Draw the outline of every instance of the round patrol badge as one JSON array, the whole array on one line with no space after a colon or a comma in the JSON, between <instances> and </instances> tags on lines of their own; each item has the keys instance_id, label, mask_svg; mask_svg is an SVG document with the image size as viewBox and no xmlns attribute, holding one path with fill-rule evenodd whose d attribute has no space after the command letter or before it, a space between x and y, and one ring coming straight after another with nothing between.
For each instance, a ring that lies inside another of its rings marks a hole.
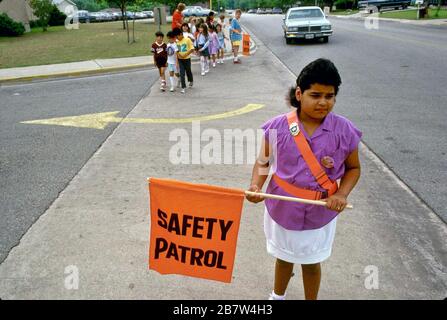
<instances>
[{"instance_id":1,"label":"round patrol badge","mask_svg":"<svg viewBox=\"0 0 447 320\"><path fill-rule=\"evenodd\" d=\"M334 159L332 157L328 156L324 156L321 160L321 164L326 168L330 169L334 167Z\"/></svg>"},{"instance_id":2,"label":"round patrol badge","mask_svg":"<svg viewBox=\"0 0 447 320\"><path fill-rule=\"evenodd\" d=\"M289 128L290 132L293 136L297 136L299 134L300 130L298 124L295 122L294 122L290 124Z\"/></svg>"}]
</instances>

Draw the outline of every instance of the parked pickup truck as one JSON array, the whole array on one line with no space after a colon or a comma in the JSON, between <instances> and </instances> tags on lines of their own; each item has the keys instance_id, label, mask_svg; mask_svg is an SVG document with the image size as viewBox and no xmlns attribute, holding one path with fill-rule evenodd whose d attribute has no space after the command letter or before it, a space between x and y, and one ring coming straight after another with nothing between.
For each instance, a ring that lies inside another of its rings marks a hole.
<instances>
[{"instance_id":1,"label":"parked pickup truck","mask_svg":"<svg viewBox=\"0 0 447 320\"><path fill-rule=\"evenodd\" d=\"M386 8L393 8L397 10L400 8L404 9L408 7L410 5L411 1L412 0L367 0L365 1L360 1L358 2L358 6L359 10L366 10L372 13L376 7L379 13L381 9Z\"/></svg>"}]
</instances>

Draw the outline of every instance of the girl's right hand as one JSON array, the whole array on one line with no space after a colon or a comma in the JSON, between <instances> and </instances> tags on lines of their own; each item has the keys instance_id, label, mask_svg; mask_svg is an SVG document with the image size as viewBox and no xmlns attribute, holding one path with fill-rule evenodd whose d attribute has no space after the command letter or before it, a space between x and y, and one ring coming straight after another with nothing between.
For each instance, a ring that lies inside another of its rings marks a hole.
<instances>
[{"instance_id":1,"label":"girl's right hand","mask_svg":"<svg viewBox=\"0 0 447 320\"><path fill-rule=\"evenodd\" d=\"M246 194L246 199L251 202L256 203L263 201L265 198L259 195L250 195ZM261 190L255 185L253 185L249 187L248 191L256 192L260 192Z\"/></svg>"}]
</instances>

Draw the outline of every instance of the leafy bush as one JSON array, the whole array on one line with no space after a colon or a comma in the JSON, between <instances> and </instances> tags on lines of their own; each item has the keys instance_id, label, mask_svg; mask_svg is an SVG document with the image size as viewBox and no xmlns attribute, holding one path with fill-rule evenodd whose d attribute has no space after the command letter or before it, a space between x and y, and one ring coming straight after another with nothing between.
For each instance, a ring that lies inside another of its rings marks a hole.
<instances>
[{"instance_id":1,"label":"leafy bush","mask_svg":"<svg viewBox=\"0 0 447 320\"><path fill-rule=\"evenodd\" d=\"M32 20L29 23L30 25L31 30L32 28L41 27L39 20Z\"/></svg>"},{"instance_id":2,"label":"leafy bush","mask_svg":"<svg viewBox=\"0 0 447 320\"><path fill-rule=\"evenodd\" d=\"M354 4L354 0L338 0L333 4L336 6L337 10L340 9L355 9Z\"/></svg>"},{"instance_id":3,"label":"leafy bush","mask_svg":"<svg viewBox=\"0 0 447 320\"><path fill-rule=\"evenodd\" d=\"M48 23L49 26L57 26L64 25L66 20L67 16L58 9L56 5L53 5L52 12L51 10L50 17Z\"/></svg>"},{"instance_id":4,"label":"leafy bush","mask_svg":"<svg viewBox=\"0 0 447 320\"><path fill-rule=\"evenodd\" d=\"M25 27L20 23L13 20L5 13L1 13L0 16L0 36L18 36L22 35L25 31Z\"/></svg>"}]
</instances>

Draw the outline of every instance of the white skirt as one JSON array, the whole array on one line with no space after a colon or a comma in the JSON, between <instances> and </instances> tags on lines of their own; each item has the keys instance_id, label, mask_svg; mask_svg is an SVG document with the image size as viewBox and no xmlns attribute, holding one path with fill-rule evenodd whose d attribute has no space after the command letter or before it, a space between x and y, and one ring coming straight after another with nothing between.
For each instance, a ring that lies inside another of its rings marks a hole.
<instances>
[{"instance_id":1,"label":"white skirt","mask_svg":"<svg viewBox=\"0 0 447 320\"><path fill-rule=\"evenodd\" d=\"M331 254L336 228L336 217L326 225L318 229L297 231L295 230L288 230L276 223L271 217L266 208L265 210L264 219L264 229L267 245L267 252L273 256L280 259L291 263L302 264L313 264L321 262L327 259Z\"/></svg>"}]
</instances>

